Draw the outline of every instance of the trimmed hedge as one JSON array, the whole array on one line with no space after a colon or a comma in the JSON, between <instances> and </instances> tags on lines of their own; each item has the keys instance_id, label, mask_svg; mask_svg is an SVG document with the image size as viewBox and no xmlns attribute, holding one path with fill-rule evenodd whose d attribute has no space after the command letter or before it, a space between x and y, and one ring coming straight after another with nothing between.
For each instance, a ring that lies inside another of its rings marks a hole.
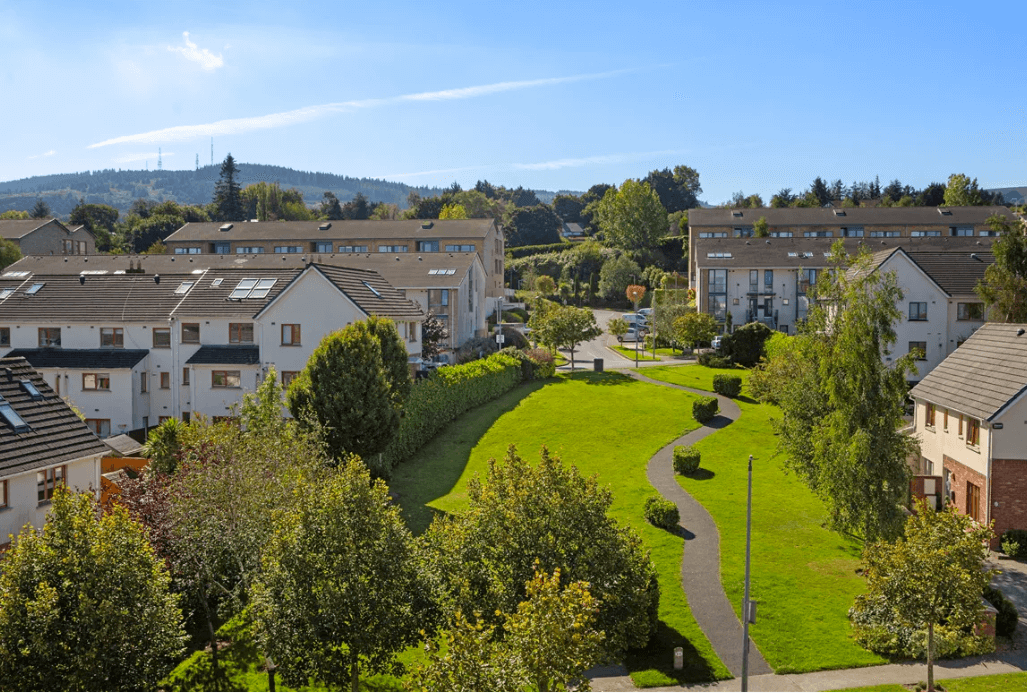
<instances>
[{"instance_id":1,"label":"trimmed hedge","mask_svg":"<svg viewBox=\"0 0 1027 693\"><path fill-rule=\"evenodd\" d=\"M566 250L572 247L571 242L560 242L558 243L511 247L507 248L506 253L510 258L515 259L522 258L528 256Z\"/></svg>"},{"instance_id":2,"label":"trimmed hedge","mask_svg":"<svg viewBox=\"0 0 1027 693\"><path fill-rule=\"evenodd\" d=\"M646 520L654 526L670 530L676 527L680 521L680 514L676 504L657 495L654 495L647 498L644 505L644 515Z\"/></svg>"},{"instance_id":3,"label":"trimmed hedge","mask_svg":"<svg viewBox=\"0 0 1027 693\"><path fill-rule=\"evenodd\" d=\"M742 385L742 380L740 376L731 376L723 374L716 374L713 379L713 388L714 392L731 398L735 398L740 394Z\"/></svg>"},{"instance_id":4,"label":"trimmed hedge","mask_svg":"<svg viewBox=\"0 0 1027 693\"><path fill-rule=\"evenodd\" d=\"M1003 552L1012 558L1019 559L1027 559L1027 530L1019 529L1006 530L1001 536L1000 543Z\"/></svg>"},{"instance_id":5,"label":"trimmed hedge","mask_svg":"<svg viewBox=\"0 0 1027 693\"><path fill-rule=\"evenodd\" d=\"M692 446L687 446L679 445L674 447L673 456L673 467L675 472L679 474L689 474L693 473L699 468L701 461L701 453Z\"/></svg>"},{"instance_id":6,"label":"trimmed hedge","mask_svg":"<svg viewBox=\"0 0 1027 693\"><path fill-rule=\"evenodd\" d=\"M693 419L702 424L708 423L711 420L719 413L719 404L716 397L699 397L693 401L692 410Z\"/></svg>"},{"instance_id":7,"label":"trimmed hedge","mask_svg":"<svg viewBox=\"0 0 1027 693\"><path fill-rule=\"evenodd\" d=\"M522 381L522 362L508 353L496 353L486 358L460 365L440 367L430 378L415 382L405 405L399 428L392 442L383 454L382 463L371 467L377 474L385 477L397 464L413 455L449 423L468 410L490 401L511 390Z\"/></svg>"},{"instance_id":8,"label":"trimmed hedge","mask_svg":"<svg viewBox=\"0 0 1027 693\"><path fill-rule=\"evenodd\" d=\"M988 584L983 593L984 598L994 606L998 612L996 619L996 635L1007 637L1012 636L1016 629L1018 621L1018 612L1014 604L1000 590Z\"/></svg>"},{"instance_id":9,"label":"trimmed hedge","mask_svg":"<svg viewBox=\"0 0 1027 693\"><path fill-rule=\"evenodd\" d=\"M706 352L699 355L697 360L699 365L714 368L730 368L734 366L733 362L730 358L717 355L715 352Z\"/></svg>"}]
</instances>

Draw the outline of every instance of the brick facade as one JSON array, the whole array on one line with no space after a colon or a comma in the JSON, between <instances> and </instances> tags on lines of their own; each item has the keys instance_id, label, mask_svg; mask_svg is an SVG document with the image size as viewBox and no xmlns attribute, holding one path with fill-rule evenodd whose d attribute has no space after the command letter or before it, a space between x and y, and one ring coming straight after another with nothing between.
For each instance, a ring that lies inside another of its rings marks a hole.
<instances>
[{"instance_id":1,"label":"brick facade","mask_svg":"<svg viewBox=\"0 0 1027 693\"><path fill-rule=\"evenodd\" d=\"M950 491L949 499L960 512L969 514L967 502L968 482L976 485L979 490L979 503L977 508L978 518L983 521L988 517L987 498L987 481L984 475L944 454L943 459L944 469L949 473Z\"/></svg>"},{"instance_id":2,"label":"brick facade","mask_svg":"<svg viewBox=\"0 0 1027 693\"><path fill-rule=\"evenodd\" d=\"M996 537L1000 537L1003 532L1009 529L1027 529L1027 459L994 459L992 463L992 500L995 505L992 509L992 515L995 521L994 529Z\"/></svg>"}]
</instances>

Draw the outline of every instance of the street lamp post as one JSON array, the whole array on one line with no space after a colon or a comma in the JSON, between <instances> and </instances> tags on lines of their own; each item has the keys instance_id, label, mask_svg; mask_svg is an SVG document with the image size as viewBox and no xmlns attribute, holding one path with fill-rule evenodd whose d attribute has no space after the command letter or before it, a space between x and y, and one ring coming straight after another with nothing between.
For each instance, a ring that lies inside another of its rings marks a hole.
<instances>
[{"instance_id":1,"label":"street lamp post","mask_svg":"<svg viewBox=\"0 0 1027 693\"><path fill-rule=\"evenodd\" d=\"M749 643L748 627L751 619L750 608L750 565L751 543L752 483L752 466L753 458L751 454L748 459L748 484L747 507L746 541L745 564L744 594L742 614L743 632L743 650L741 691L748 691L748 665Z\"/></svg>"}]
</instances>

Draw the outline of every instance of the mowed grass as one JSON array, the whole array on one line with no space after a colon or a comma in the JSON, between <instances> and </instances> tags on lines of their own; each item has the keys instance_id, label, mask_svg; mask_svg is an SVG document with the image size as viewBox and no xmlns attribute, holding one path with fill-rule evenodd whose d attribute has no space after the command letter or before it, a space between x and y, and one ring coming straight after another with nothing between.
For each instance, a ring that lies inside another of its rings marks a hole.
<instances>
[{"instance_id":1,"label":"mowed grass","mask_svg":"<svg viewBox=\"0 0 1027 693\"><path fill-rule=\"evenodd\" d=\"M746 511L747 457L753 454L752 598L758 602L758 621L749 631L766 660L778 674L882 664L887 660L858 646L852 638L847 613L855 597L865 590L865 581L857 573L862 544L825 528L827 514L823 503L793 474L785 474L770 419L780 415L775 407L753 403L742 391L740 419L695 445L702 452L701 472L689 477L678 476L679 483L709 511L717 524L721 540L721 568L724 590L739 615L743 596ZM747 377L746 371L704 368L697 366L646 368L644 374L650 378L711 391L713 376L719 372Z\"/></svg>"},{"instance_id":2,"label":"mowed grass","mask_svg":"<svg viewBox=\"0 0 1027 693\"><path fill-rule=\"evenodd\" d=\"M437 442L397 469L390 486L399 493L399 504L415 532L423 531L433 512L458 512L467 506L466 482L475 474L485 475L488 458L503 459L510 444L517 444L519 455L533 461L543 445L585 475L596 474L612 491L611 517L639 531L659 572L661 592L659 633L646 650L631 653L626 663L637 685L653 686L731 678L692 617L679 581L684 541L678 536L651 526L641 517L644 499L655 492L646 478L647 461L663 446L697 426L691 416L692 394L636 381L622 374L582 372L558 378L525 395L517 391L464 417L438 436ZM686 668L681 672L673 672L673 647L685 647ZM415 509L414 503L424 504L425 510ZM462 439L443 442L454 435Z\"/></svg>"},{"instance_id":3,"label":"mowed grass","mask_svg":"<svg viewBox=\"0 0 1027 693\"><path fill-rule=\"evenodd\" d=\"M946 691L1027 691L1027 673L1021 672L946 679L936 679L936 684ZM905 691L914 689L896 684L882 684L884 685L839 689L843 691Z\"/></svg>"},{"instance_id":4,"label":"mowed grass","mask_svg":"<svg viewBox=\"0 0 1027 693\"><path fill-rule=\"evenodd\" d=\"M633 361L636 359L636 351L637 350L620 346L609 346L608 348ZM652 357L651 352L639 351L637 355L639 362L650 361L657 361L662 359Z\"/></svg>"}]
</instances>

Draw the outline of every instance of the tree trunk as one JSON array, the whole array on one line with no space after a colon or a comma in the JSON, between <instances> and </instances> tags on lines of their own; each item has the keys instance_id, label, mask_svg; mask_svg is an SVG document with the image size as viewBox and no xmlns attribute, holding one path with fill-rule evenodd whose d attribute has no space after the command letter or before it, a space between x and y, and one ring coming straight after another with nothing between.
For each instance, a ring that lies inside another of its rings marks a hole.
<instances>
[{"instance_id":1,"label":"tree trunk","mask_svg":"<svg viewBox=\"0 0 1027 693\"><path fill-rule=\"evenodd\" d=\"M927 655L927 691L934 691L933 658L933 647L934 625L932 621L928 626Z\"/></svg>"},{"instance_id":2,"label":"tree trunk","mask_svg":"<svg viewBox=\"0 0 1027 693\"><path fill-rule=\"evenodd\" d=\"M351 691L355 692L360 690L359 683L359 668L358 659L354 658L351 667Z\"/></svg>"}]
</instances>

